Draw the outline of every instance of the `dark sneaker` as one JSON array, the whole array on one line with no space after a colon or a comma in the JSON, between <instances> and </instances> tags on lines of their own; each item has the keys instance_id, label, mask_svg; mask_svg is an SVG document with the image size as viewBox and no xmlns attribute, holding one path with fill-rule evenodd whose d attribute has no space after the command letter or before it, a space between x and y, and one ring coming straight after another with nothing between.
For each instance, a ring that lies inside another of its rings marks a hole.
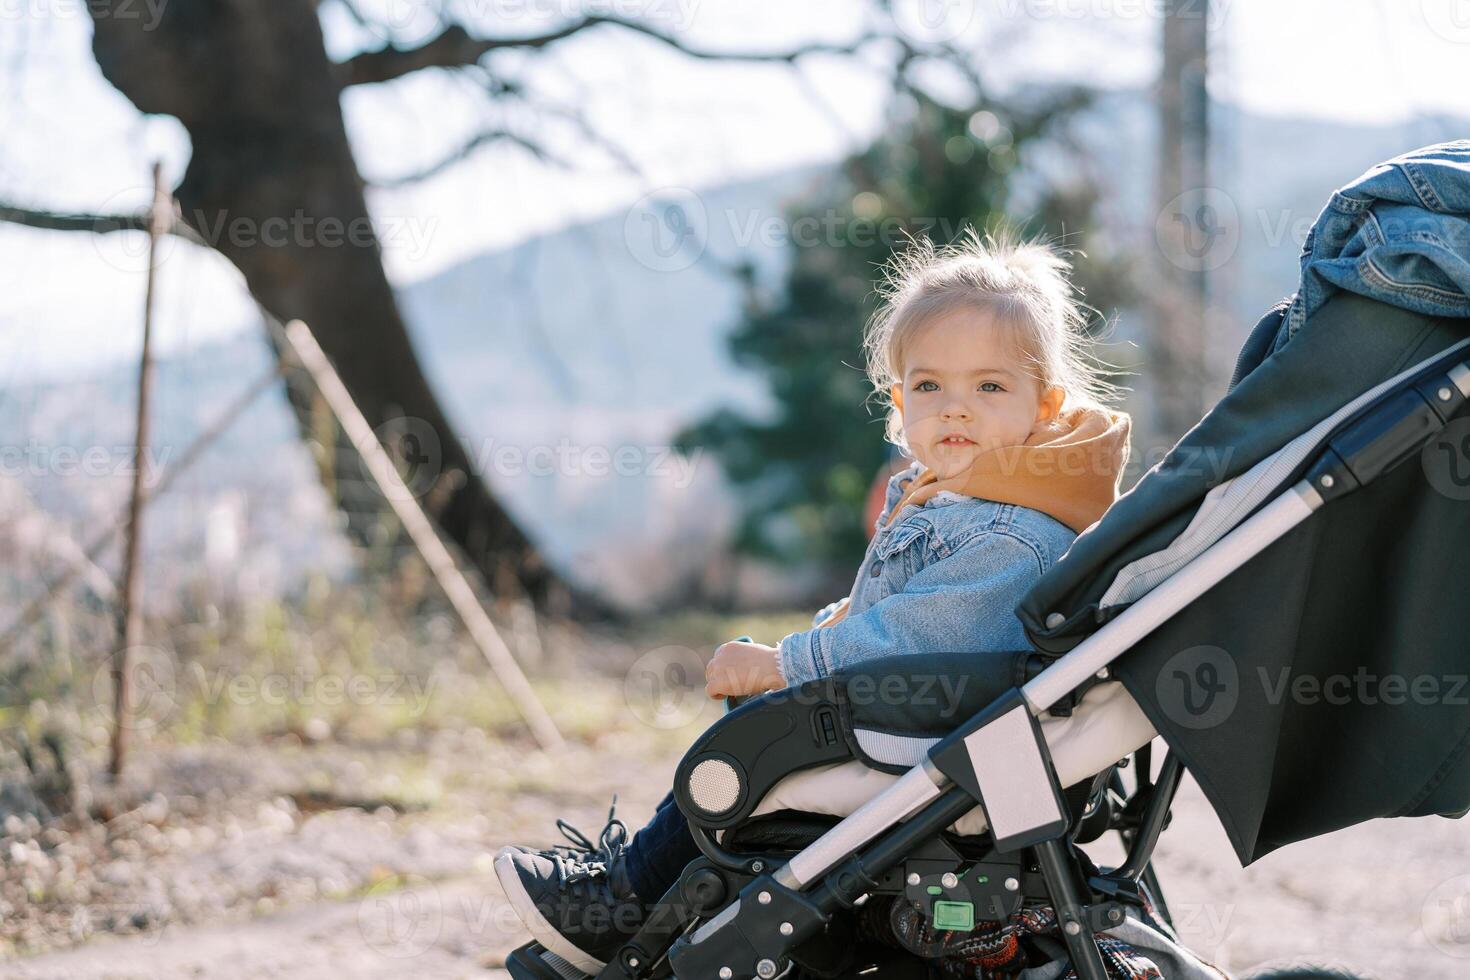
<instances>
[{"instance_id":1,"label":"dark sneaker","mask_svg":"<svg viewBox=\"0 0 1470 980\"><path fill-rule=\"evenodd\" d=\"M597 851L580 857L555 851L535 853L513 847L503 848L495 858L495 871L507 898L531 934L542 946L584 972L595 974L642 925L645 910L626 877L625 862L626 828L611 819L601 834Z\"/></svg>"},{"instance_id":2,"label":"dark sneaker","mask_svg":"<svg viewBox=\"0 0 1470 980\"><path fill-rule=\"evenodd\" d=\"M504 849L530 855L539 855L549 858L560 855L571 859L584 860L591 856L601 856L604 848L599 844L594 844L585 834L562 819L557 818L556 827L570 843L553 845L548 848L537 848L525 845L510 845ZM624 842L630 837L626 825L615 817L617 795L614 795L608 814L607 822L600 837L606 835L611 839L621 837Z\"/></svg>"}]
</instances>

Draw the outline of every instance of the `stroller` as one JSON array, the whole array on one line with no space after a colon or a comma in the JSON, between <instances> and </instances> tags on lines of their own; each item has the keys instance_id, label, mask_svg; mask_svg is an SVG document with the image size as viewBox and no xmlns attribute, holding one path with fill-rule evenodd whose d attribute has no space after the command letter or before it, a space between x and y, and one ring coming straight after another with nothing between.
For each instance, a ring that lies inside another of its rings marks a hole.
<instances>
[{"instance_id":1,"label":"stroller","mask_svg":"<svg viewBox=\"0 0 1470 980\"><path fill-rule=\"evenodd\" d=\"M1017 609L1035 649L981 658L959 653L896 657L747 701L700 736L678 766L673 793L702 852L597 978L707 980L1020 976L1029 980L1225 976L1179 946L1151 859L1186 767L1216 809L1243 864L1281 846L1380 816L1462 815L1470 805L1470 714L1446 696L1435 702L1287 697L1257 678L1351 672L1424 675L1458 662L1470 617L1464 601L1444 603L1470 572L1470 321L1342 289L1318 298L1302 319L1280 306L1249 337L1227 396L1042 579ZM534 941L513 952L506 965L516 980L576 980L587 975ZM1118 867L1096 867L1081 847L1108 833L1120 834L1127 856ZM1157 734L1168 752L1154 759Z\"/></svg>"}]
</instances>

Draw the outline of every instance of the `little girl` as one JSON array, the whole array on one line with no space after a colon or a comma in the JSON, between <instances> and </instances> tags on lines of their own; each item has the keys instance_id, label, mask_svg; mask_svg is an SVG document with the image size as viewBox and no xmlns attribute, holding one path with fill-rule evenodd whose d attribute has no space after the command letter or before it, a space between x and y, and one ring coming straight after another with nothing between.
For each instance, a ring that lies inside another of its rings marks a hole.
<instances>
[{"instance_id":1,"label":"little girl","mask_svg":"<svg viewBox=\"0 0 1470 980\"><path fill-rule=\"evenodd\" d=\"M889 407L887 437L915 460L890 480L885 505L849 596L819 611L811 629L787 634L775 646L738 640L719 646L705 673L709 697L746 695L796 685L890 654L972 651L978 656L1030 648L1014 610L1020 599L1115 498L1128 451L1129 416L1102 407L1110 390L1084 352L1083 317L1067 277L1068 263L1045 245L985 239L972 231L942 249L921 241L896 258L886 273L881 304L865 335L870 380ZM558 821L573 843L542 851L515 846L500 851L494 866L508 898L536 940L583 971L596 974L699 852L670 793L649 825L628 840L626 826L611 815L596 844Z\"/></svg>"}]
</instances>

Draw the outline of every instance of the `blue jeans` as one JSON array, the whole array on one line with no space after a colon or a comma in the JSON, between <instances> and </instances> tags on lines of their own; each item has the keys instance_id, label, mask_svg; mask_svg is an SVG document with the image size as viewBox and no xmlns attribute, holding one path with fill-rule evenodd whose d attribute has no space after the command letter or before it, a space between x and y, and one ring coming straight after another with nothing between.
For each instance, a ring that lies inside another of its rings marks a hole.
<instances>
[{"instance_id":1,"label":"blue jeans","mask_svg":"<svg viewBox=\"0 0 1470 980\"><path fill-rule=\"evenodd\" d=\"M678 881L685 866L701 854L690 833L686 819L676 804L671 791L659 804L655 814L648 824L634 835L625 852L625 867L634 890L646 907L659 901L668 889Z\"/></svg>"}]
</instances>

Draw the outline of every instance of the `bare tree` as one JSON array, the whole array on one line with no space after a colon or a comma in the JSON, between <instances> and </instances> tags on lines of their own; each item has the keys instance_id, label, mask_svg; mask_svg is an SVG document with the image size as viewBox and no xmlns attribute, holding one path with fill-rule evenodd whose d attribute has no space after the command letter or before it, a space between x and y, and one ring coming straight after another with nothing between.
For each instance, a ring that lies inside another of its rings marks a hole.
<instances>
[{"instance_id":1,"label":"bare tree","mask_svg":"<svg viewBox=\"0 0 1470 980\"><path fill-rule=\"evenodd\" d=\"M535 35L484 38L444 14L438 34L412 47L390 43L335 64L326 53L317 0L169 0L155 21L124 15L131 0L88 0L94 26L93 53L104 76L141 111L179 118L192 140L192 157L177 193L184 222L237 266L258 302L279 317L306 320L369 421L382 432L399 418L419 419L438 439L443 468L432 498L439 526L494 586L516 581L538 604L567 591L480 479L423 372L383 269L380 243L371 233L362 178L349 143L341 106L343 92L352 86L390 83L421 71L456 70L482 83L487 100L529 100L524 84L495 60L498 51L543 52L590 31L636 35L697 60L761 62L794 66L813 54L848 55L874 42L893 48L897 85L907 84L907 69L927 56L962 61L943 44L921 52L875 8L886 28L862 33L845 44L811 44L776 52L706 52L646 23L612 16L584 16ZM351 451L338 453L328 482L359 538L372 534L372 500L347 498L369 486ZM0 205L0 218L45 227L94 232L138 228L136 218L46 214ZM548 161L555 157L531 135L490 127L406 181L434 175L486 143L509 141ZM626 162L616 142L596 132L573 108L535 103L533 110L564 120ZM272 225L317 229L318 238L287 235L278 243L232 234L234 228L264 229ZM292 399L304 435L315 435L308 397L298 391ZM576 595L578 612L606 612L595 598ZM341 242L323 248L329 227ZM349 4L347 8L364 25L369 22Z\"/></svg>"}]
</instances>

